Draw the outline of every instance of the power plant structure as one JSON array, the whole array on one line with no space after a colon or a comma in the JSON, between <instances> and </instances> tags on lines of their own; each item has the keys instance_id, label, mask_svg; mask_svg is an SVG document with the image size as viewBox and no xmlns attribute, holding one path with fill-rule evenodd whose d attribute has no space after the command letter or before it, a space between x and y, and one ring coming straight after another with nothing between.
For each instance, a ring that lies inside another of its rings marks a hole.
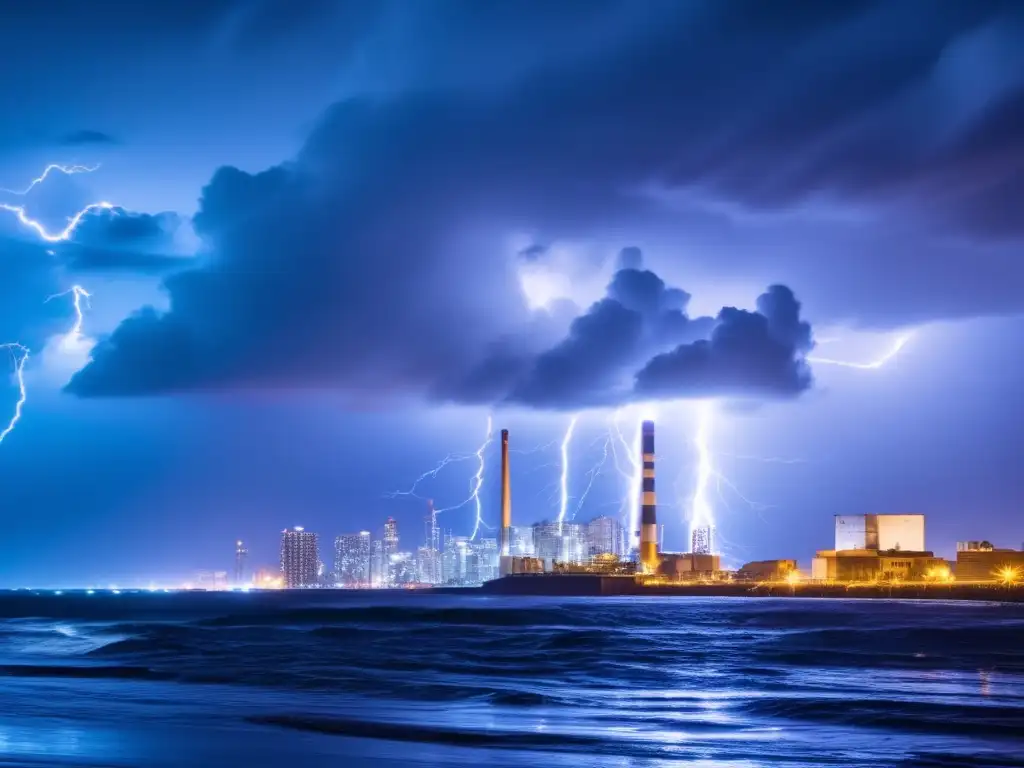
<instances>
[{"instance_id":1,"label":"power plant structure","mask_svg":"<svg viewBox=\"0 0 1024 768\"><path fill-rule=\"evenodd\" d=\"M509 432L504 428L501 432L501 521L499 547L499 573L503 575L510 571L511 545L511 499L509 453Z\"/></svg>"},{"instance_id":2,"label":"power plant structure","mask_svg":"<svg viewBox=\"0 0 1024 768\"><path fill-rule=\"evenodd\" d=\"M654 422L649 420L642 423L642 491L641 500L640 563L642 571L649 574L657 573L659 565L655 483L655 459Z\"/></svg>"}]
</instances>

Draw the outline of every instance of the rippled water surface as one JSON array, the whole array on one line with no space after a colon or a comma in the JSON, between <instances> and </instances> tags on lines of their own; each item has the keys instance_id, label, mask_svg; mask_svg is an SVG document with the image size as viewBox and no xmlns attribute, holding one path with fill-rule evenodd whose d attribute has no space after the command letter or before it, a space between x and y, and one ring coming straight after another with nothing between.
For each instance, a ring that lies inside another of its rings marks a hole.
<instances>
[{"instance_id":1,"label":"rippled water surface","mask_svg":"<svg viewBox=\"0 0 1024 768\"><path fill-rule=\"evenodd\" d=\"M712 598L526 599L457 595L346 593L34 595L22 592L0 596L0 765L181 766L457 765L614 766L695 764L705 766L1024 766L1024 606L927 602Z\"/></svg>"}]
</instances>

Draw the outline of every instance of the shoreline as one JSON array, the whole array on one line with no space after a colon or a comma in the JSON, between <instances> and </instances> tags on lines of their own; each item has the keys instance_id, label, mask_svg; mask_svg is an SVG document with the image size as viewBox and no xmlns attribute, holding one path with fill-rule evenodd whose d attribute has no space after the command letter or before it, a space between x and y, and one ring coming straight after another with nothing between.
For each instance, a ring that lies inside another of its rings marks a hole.
<instances>
[{"instance_id":1,"label":"shoreline","mask_svg":"<svg viewBox=\"0 0 1024 768\"><path fill-rule=\"evenodd\" d=\"M718 583L643 584L630 577L581 574L525 574L504 577L486 583L478 589L485 594L492 595L605 597L618 596L744 597L841 599L930 600L1024 603L1024 585L1009 586L985 583L957 584L914 584L878 585L750 583Z\"/></svg>"}]
</instances>

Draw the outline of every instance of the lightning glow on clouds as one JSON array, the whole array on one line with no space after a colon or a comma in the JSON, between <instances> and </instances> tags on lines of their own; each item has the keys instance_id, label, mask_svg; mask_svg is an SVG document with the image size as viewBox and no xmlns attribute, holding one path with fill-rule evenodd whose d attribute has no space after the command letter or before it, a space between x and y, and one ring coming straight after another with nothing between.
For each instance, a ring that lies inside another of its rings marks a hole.
<instances>
[{"instance_id":1,"label":"lightning glow on clouds","mask_svg":"<svg viewBox=\"0 0 1024 768\"><path fill-rule=\"evenodd\" d=\"M27 397L27 388L25 380L25 367L31 355L29 348L17 342L0 343L0 349L6 349L10 353L14 368L13 376L19 393L12 417L0 433L0 444L10 435L21 420ZM83 333L84 318L82 300L88 300L91 294L79 285L75 285L66 291L48 297L45 301L72 294L75 319L71 329L60 338L60 346L64 349L79 347L84 338Z\"/></svg>"},{"instance_id":2,"label":"lightning glow on clouds","mask_svg":"<svg viewBox=\"0 0 1024 768\"><path fill-rule=\"evenodd\" d=\"M888 351L879 358L866 362L860 362L826 357L812 356L806 357L807 362L814 364L832 365L837 366L862 370L876 370L882 367L897 356L906 345L914 336L915 332L907 332L897 336Z\"/></svg>"},{"instance_id":3,"label":"lightning glow on clouds","mask_svg":"<svg viewBox=\"0 0 1024 768\"><path fill-rule=\"evenodd\" d=\"M69 240L85 216L91 212L101 210L112 210L116 207L110 202L100 201L88 205L68 218L68 222L64 228L55 232L48 231L44 224L30 216L25 206L6 203L0 203L0 210L4 210L15 214L20 223L24 226L35 231L44 242L53 243ZM4 189L0 191L23 197L30 193L35 187L43 183L53 171L69 175L94 172L100 166L65 166L57 164L51 164L23 190Z\"/></svg>"}]
</instances>

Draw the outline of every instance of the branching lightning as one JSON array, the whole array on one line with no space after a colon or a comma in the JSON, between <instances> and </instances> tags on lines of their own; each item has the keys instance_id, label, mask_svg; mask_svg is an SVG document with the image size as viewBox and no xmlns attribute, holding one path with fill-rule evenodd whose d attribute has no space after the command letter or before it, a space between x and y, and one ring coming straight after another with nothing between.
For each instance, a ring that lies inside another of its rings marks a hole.
<instances>
[{"instance_id":1,"label":"branching lightning","mask_svg":"<svg viewBox=\"0 0 1024 768\"><path fill-rule=\"evenodd\" d=\"M482 505L480 497L480 491L484 481L485 463L485 451L492 441L493 437L493 421L492 416L488 415L487 420L487 431L485 440L476 452L478 463L478 469L471 482L471 494L470 499L474 501L476 514L474 528L470 537L471 541L475 540L482 523Z\"/></svg>"},{"instance_id":2,"label":"branching lightning","mask_svg":"<svg viewBox=\"0 0 1024 768\"><path fill-rule=\"evenodd\" d=\"M709 434L712 428L713 418L713 403L709 401L697 402L697 422L694 438L698 456L696 484L691 504L691 512L689 532L690 541L692 541L694 532L699 527L714 528L714 513L708 498L708 488L711 478L718 474L715 470L709 444Z\"/></svg>"},{"instance_id":3,"label":"branching lightning","mask_svg":"<svg viewBox=\"0 0 1024 768\"><path fill-rule=\"evenodd\" d=\"M40 237L47 242L54 243L69 240L85 215L93 210L110 210L114 208L113 204L104 201L88 205L68 219L68 223L63 230L53 233L46 230L43 224L27 215L24 206L17 206L4 203L0 203L0 209L15 213L19 221L25 226L35 230Z\"/></svg>"},{"instance_id":4,"label":"branching lightning","mask_svg":"<svg viewBox=\"0 0 1024 768\"><path fill-rule=\"evenodd\" d=\"M580 496L570 519L575 520L577 515L581 510L593 486L596 479L601 473L608 460L612 447L612 435L608 434L603 440L602 458L590 468L586 474L588 479L587 484Z\"/></svg>"},{"instance_id":5,"label":"branching lightning","mask_svg":"<svg viewBox=\"0 0 1024 768\"><path fill-rule=\"evenodd\" d=\"M638 421L635 434L631 444L624 436L620 424L622 408L613 415L610 428L613 432L611 444L612 455L617 471L627 482L627 493L623 503L623 514L628 526L628 536L631 551L639 548L640 510L640 494L642 483L642 463L640 449L642 422Z\"/></svg>"},{"instance_id":6,"label":"branching lightning","mask_svg":"<svg viewBox=\"0 0 1024 768\"><path fill-rule=\"evenodd\" d=\"M8 203L0 203L0 210L4 210L15 214L21 224L35 231L41 239L49 243L55 243L69 240L86 214L98 210L111 210L116 207L105 200L88 205L69 218L66 227L56 232L49 232L42 223L29 216L24 205L15 205ZM38 185L44 182L49 175L55 171L69 175L94 172L100 166L67 166L51 164L46 167L41 175L33 180L24 190L3 189L2 191L19 196L25 196Z\"/></svg>"},{"instance_id":7,"label":"branching lightning","mask_svg":"<svg viewBox=\"0 0 1024 768\"><path fill-rule=\"evenodd\" d=\"M14 376L19 393L12 418L0 433L0 445L15 428L20 421L27 398L27 390L24 377L24 370L31 353L28 347L17 342L0 343L0 349L6 349L10 353L14 368ZM83 297L87 302L91 294L77 284L68 290L46 298L47 302L54 298L72 294L75 313L75 320L72 327L63 338L65 343L81 340L84 320L82 301Z\"/></svg>"},{"instance_id":8,"label":"branching lightning","mask_svg":"<svg viewBox=\"0 0 1024 768\"><path fill-rule=\"evenodd\" d=\"M24 370L31 353L28 347L16 342L0 344L10 353L14 364L14 377L18 387L19 395L12 418L0 433L0 444L11 433L20 421L27 396L27 391L24 378ZM53 242L69 239L84 215L92 210L113 208L112 203L100 202L88 206L70 218L66 228L57 234L47 232L41 223L30 218L22 206L0 203L0 209L15 213L22 224L36 231L44 241ZM71 330L64 337L64 343L77 342L82 338L83 316L82 299L88 300L91 296L82 286L75 285L66 291L49 297L45 301L72 293L75 313L75 321ZM23 190L4 189L0 191L23 197L48 178L55 171L69 175L94 172L100 165L91 166L51 164Z\"/></svg>"},{"instance_id":9,"label":"branching lightning","mask_svg":"<svg viewBox=\"0 0 1024 768\"><path fill-rule=\"evenodd\" d=\"M898 355L903 348L914 336L913 331L897 336L891 348L883 355L877 359L869 362L857 362L817 356L809 356L805 359L811 363L832 365L863 370L876 370L881 368Z\"/></svg>"},{"instance_id":10,"label":"branching lightning","mask_svg":"<svg viewBox=\"0 0 1024 768\"><path fill-rule=\"evenodd\" d=\"M23 190L14 190L0 187L0 191L19 196L25 196L34 188L38 185L43 183L52 172L58 172L68 175L72 175L82 173L91 173L99 169L100 165L90 166L75 165L67 166L59 164L49 164L39 176L32 180L30 184Z\"/></svg>"},{"instance_id":11,"label":"branching lightning","mask_svg":"<svg viewBox=\"0 0 1024 768\"><path fill-rule=\"evenodd\" d=\"M0 344L0 348L6 349L10 353L14 368L14 375L19 391L19 397L16 403L14 413L9 422L0 434L0 445L14 429L21 418L24 405L27 399L27 392L24 379L24 367L30 355L29 349L19 343L10 343Z\"/></svg>"},{"instance_id":12,"label":"branching lightning","mask_svg":"<svg viewBox=\"0 0 1024 768\"><path fill-rule=\"evenodd\" d=\"M726 487L753 510L760 511L770 507L753 501L742 495L734 484L716 468L710 444L714 421L714 401L702 401L697 404L697 421L694 438L697 455L697 474L694 493L690 505L690 521L689 532L691 543L695 529L703 527L713 529L715 525L714 509L709 497L711 481L715 479L715 486L720 501L729 507L721 488ZM865 363L824 357L809 356L805 359L811 363L831 365L862 370L878 370L894 359L914 336L913 331L897 336L888 350L879 358ZM800 459L766 458L737 456L765 462L790 464L801 463Z\"/></svg>"},{"instance_id":13,"label":"branching lightning","mask_svg":"<svg viewBox=\"0 0 1024 768\"><path fill-rule=\"evenodd\" d=\"M569 448L575 428L579 416L572 416L561 443L560 503L558 521L560 531L566 516L569 497L569 489L568 485L569 471Z\"/></svg>"},{"instance_id":14,"label":"branching lightning","mask_svg":"<svg viewBox=\"0 0 1024 768\"><path fill-rule=\"evenodd\" d=\"M45 304L53 299L72 294L73 298L73 305L75 313L75 321L73 327L64 337L67 342L78 342L82 337L82 331L84 320L82 304L83 299L85 300L87 307L91 294L78 284L67 290L47 297Z\"/></svg>"},{"instance_id":15,"label":"branching lightning","mask_svg":"<svg viewBox=\"0 0 1024 768\"><path fill-rule=\"evenodd\" d=\"M460 510L473 502L476 514L471 539L475 539L481 526L489 528L482 518L482 503L480 497L480 492L484 482L486 464L485 459L486 450L493 440L493 417L488 415L485 440L475 452L466 454L449 454L434 467L418 477L409 489L402 491L394 491L384 495L388 498L410 497L426 500L418 492L419 485L426 480L435 478L448 465L472 459L477 460L477 470L471 478L469 495L457 504L433 510L438 514Z\"/></svg>"}]
</instances>

